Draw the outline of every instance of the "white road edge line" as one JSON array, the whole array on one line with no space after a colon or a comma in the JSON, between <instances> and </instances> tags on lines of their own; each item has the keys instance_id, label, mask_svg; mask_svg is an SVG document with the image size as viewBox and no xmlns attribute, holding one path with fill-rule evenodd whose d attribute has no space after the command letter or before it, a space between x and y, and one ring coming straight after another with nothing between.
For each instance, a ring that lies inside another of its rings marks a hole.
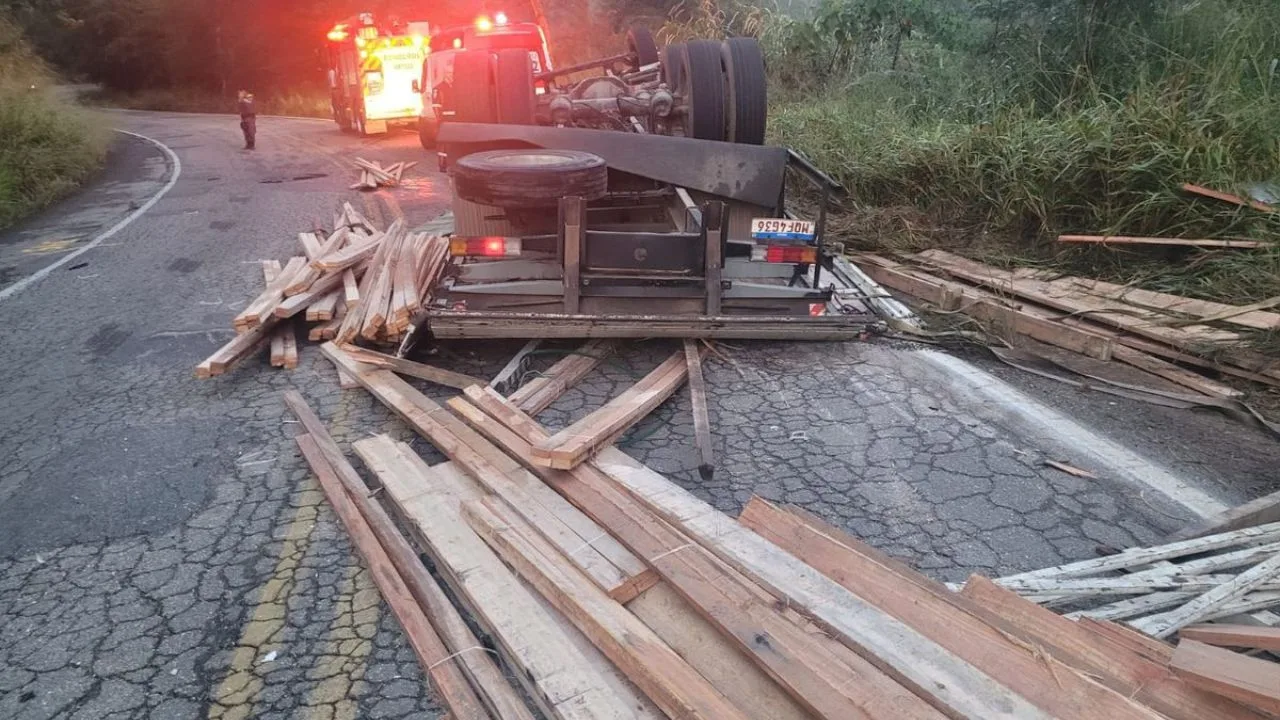
<instances>
[{"instance_id":1,"label":"white road edge line","mask_svg":"<svg viewBox=\"0 0 1280 720\"><path fill-rule=\"evenodd\" d=\"M161 149L168 157L172 164L172 174L167 183L143 205L120 221L115 225L83 246L53 263L18 281L0 291L0 302L9 299L42 280L59 268L69 263L81 255L97 247L104 241L112 237L150 209L175 186L181 174L182 166L180 160L174 151L162 142L140 134L118 129L112 129L116 132L138 138L151 143Z\"/></svg>"},{"instance_id":2,"label":"white road edge line","mask_svg":"<svg viewBox=\"0 0 1280 720\"><path fill-rule=\"evenodd\" d=\"M918 350L917 355L936 368L957 380L956 389L997 406L1007 415L1046 438L1051 438L1069 448L1081 458L1086 458L1094 471L1106 468L1108 473L1131 484L1149 487L1201 518L1206 518L1228 509L1227 505L1124 446L1089 429L992 375L961 359L931 350Z\"/></svg>"}]
</instances>

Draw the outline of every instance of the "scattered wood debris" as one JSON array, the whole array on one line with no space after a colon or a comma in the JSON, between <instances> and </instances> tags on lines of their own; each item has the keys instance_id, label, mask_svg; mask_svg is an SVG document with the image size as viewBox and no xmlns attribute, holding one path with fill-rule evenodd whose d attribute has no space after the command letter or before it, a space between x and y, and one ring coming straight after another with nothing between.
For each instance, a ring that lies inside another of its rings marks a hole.
<instances>
[{"instance_id":1,"label":"scattered wood debris","mask_svg":"<svg viewBox=\"0 0 1280 720\"><path fill-rule=\"evenodd\" d=\"M197 378L218 376L267 342L271 348L271 365L292 369L298 365L297 333L304 323L314 323L306 333L311 341L337 340L346 346L361 343L382 346L398 345L406 336L413 317L428 301L445 267L448 255L448 239L408 231L400 220L382 232L346 203L332 233L301 233L298 238L304 255L292 257L283 265L275 260L263 262L266 287L231 322L238 335L195 369Z\"/></svg>"},{"instance_id":2,"label":"scattered wood debris","mask_svg":"<svg viewBox=\"0 0 1280 720\"><path fill-rule=\"evenodd\" d=\"M1248 200L1232 194L1214 190L1194 184L1186 183L1181 188L1186 192L1226 202L1243 207L1250 207L1261 212L1271 213L1276 212L1276 208L1271 205L1254 200Z\"/></svg>"},{"instance_id":3,"label":"scattered wood debris","mask_svg":"<svg viewBox=\"0 0 1280 720\"><path fill-rule=\"evenodd\" d=\"M375 161L369 161L362 158L356 158L354 164L359 172L359 178L357 182L351 185L349 189L360 190L375 190L381 187L397 187L401 181L404 172L417 165L417 161L405 162L397 162L385 168Z\"/></svg>"},{"instance_id":4,"label":"scattered wood debris","mask_svg":"<svg viewBox=\"0 0 1280 720\"><path fill-rule=\"evenodd\" d=\"M1081 235L1060 235L1057 239L1058 243L1077 244L1125 245L1145 245L1213 248L1257 249L1272 245L1264 241L1225 239L1198 239L1151 237Z\"/></svg>"},{"instance_id":5,"label":"scattered wood debris","mask_svg":"<svg viewBox=\"0 0 1280 720\"><path fill-rule=\"evenodd\" d=\"M363 479L297 392L285 399L301 422L300 445L407 634L425 671L454 717L528 718L534 710L549 718L662 717L745 720L982 718L1251 719L1264 717L1279 686L1268 684L1279 666L1216 647L1271 648L1275 634L1203 625L1203 621L1271 597L1280 604L1280 523L1187 541L1176 547L1146 548L993 581L975 576L957 593L801 510L752 498L736 521L611 445L615 438L673 394L702 363L702 349L690 342L640 381L565 431L551 434L533 417L589 372L610 347L596 340L539 376L524 372L500 391L481 380L439 374L379 353L325 343L322 354L444 454L448 461L431 466L410 446L376 430L352 444L371 476ZM1063 604L1082 597L1109 604L1154 595L1177 595L1179 600L1146 612L1060 615L1039 604ZM427 378L463 391L441 405L396 374ZM1178 648L1114 621L1130 620L1164 636L1195 623ZM481 648L464 617L493 641ZM428 573L416 553L428 555L435 572Z\"/></svg>"},{"instance_id":6,"label":"scattered wood debris","mask_svg":"<svg viewBox=\"0 0 1280 720\"><path fill-rule=\"evenodd\" d=\"M1232 306L1028 268L1009 270L979 263L941 250L931 250L897 259L867 254L853 257L867 274L886 287L908 293L949 312L963 312L986 324L998 336L1022 335L1099 360L1116 360L1162 377L1206 397L1232 399L1241 392L1181 366L1188 365L1273 386L1280 386L1280 362L1246 347L1246 333L1259 330L1280 331L1280 313L1269 311L1280 299L1244 306Z\"/></svg>"}]
</instances>

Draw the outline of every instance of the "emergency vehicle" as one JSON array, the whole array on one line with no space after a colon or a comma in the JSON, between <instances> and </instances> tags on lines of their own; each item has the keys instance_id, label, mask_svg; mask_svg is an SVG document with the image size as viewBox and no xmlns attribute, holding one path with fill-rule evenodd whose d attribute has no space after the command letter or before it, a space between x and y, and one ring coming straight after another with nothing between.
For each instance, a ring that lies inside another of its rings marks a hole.
<instances>
[{"instance_id":1,"label":"emergency vehicle","mask_svg":"<svg viewBox=\"0 0 1280 720\"><path fill-rule=\"evenodd\" d=\"M362 13L334 26L327 34L326 52L333 118L342 130L354 130L362 135L386 132L390 123L414 123L421 112L422 96L414 91L428 51L429 25L425 22L400 23L395 21L385 24L378 22L371 13Z\"/></svg>"},{"instance_id":2,"label":"emergency vehicle","mask_svg":"<svg viewBox=\"0 0 1280 720\"><path fill-rule=\"evenodd\" d=\"M423 148L432 149L440 125L445 121L531 123L533 108L533 95L546 89L540 81L530 85L527 79L529 68L535 75L553 70L544 30L535 22L511 22L504 13L496 13L493 17L481 16L471 24L440 30L431 36L421 79L415 85L422 97L419 130ZM510 62L497 62L499 54L509 59L513 50L525 50L528 58L528 67L511 67L515 72L508 83L503 81ZM499 88L497 98L475 88L492 85ZM465 55L468 62L462 67L456 60Z\"/></svg>"}]
</instances>

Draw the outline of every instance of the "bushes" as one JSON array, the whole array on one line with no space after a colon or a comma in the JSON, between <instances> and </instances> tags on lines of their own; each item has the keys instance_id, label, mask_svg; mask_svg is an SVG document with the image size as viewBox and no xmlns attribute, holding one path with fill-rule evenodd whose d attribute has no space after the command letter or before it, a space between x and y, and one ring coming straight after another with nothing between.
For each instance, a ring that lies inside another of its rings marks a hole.
<instances>
[{"instance_id":1,"label":"bushes","mask_svg":"<svg viewBox=\"0 0 1280 720\"><path fill-rule=\"evenodd\" d=\"M224 98L215 93L198 90L183 91L168 89L154 89L131 92L99 91L86 94L84 100L93 104L130 109L174 112L234 114L238 112L236 100L232 98ZM301 117L330 118L332 114L330 97L326 92L318 91L274 95L256 98L256 108L259 114Z\"/></svg>"},{"instance_id":2,"label":"bushes","mask_svg":"<svg viewBox=\"0 0 1280 720\"><path fill-rule=\"evenodd\" d=\"M0 17L0 227L8 226L20 218L47 205L76 187L99 166L105 153L106 134L92 127L91 121L80 109L59 96L49 86L53 77L28 50L15 29Z\"/></svg>"}]
</instances>

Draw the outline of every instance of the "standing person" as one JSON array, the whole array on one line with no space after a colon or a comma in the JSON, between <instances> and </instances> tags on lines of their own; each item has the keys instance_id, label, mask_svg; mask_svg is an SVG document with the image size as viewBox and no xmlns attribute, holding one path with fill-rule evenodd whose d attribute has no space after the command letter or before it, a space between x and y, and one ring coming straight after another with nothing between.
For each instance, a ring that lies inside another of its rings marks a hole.
<instances>
[{"instance_id":1,"label":"standing person","mask_svg":"<svg viewBox=\"0 0 1280 720\"><path fill-rule=\"evenodd\" d=\"M240 126L243 132L245 140L245 149L250 150L255 149L256 133L256 112L253 94L242 90L238 94L238 108L241 119Z\"/></svg>"}]
</instances>

